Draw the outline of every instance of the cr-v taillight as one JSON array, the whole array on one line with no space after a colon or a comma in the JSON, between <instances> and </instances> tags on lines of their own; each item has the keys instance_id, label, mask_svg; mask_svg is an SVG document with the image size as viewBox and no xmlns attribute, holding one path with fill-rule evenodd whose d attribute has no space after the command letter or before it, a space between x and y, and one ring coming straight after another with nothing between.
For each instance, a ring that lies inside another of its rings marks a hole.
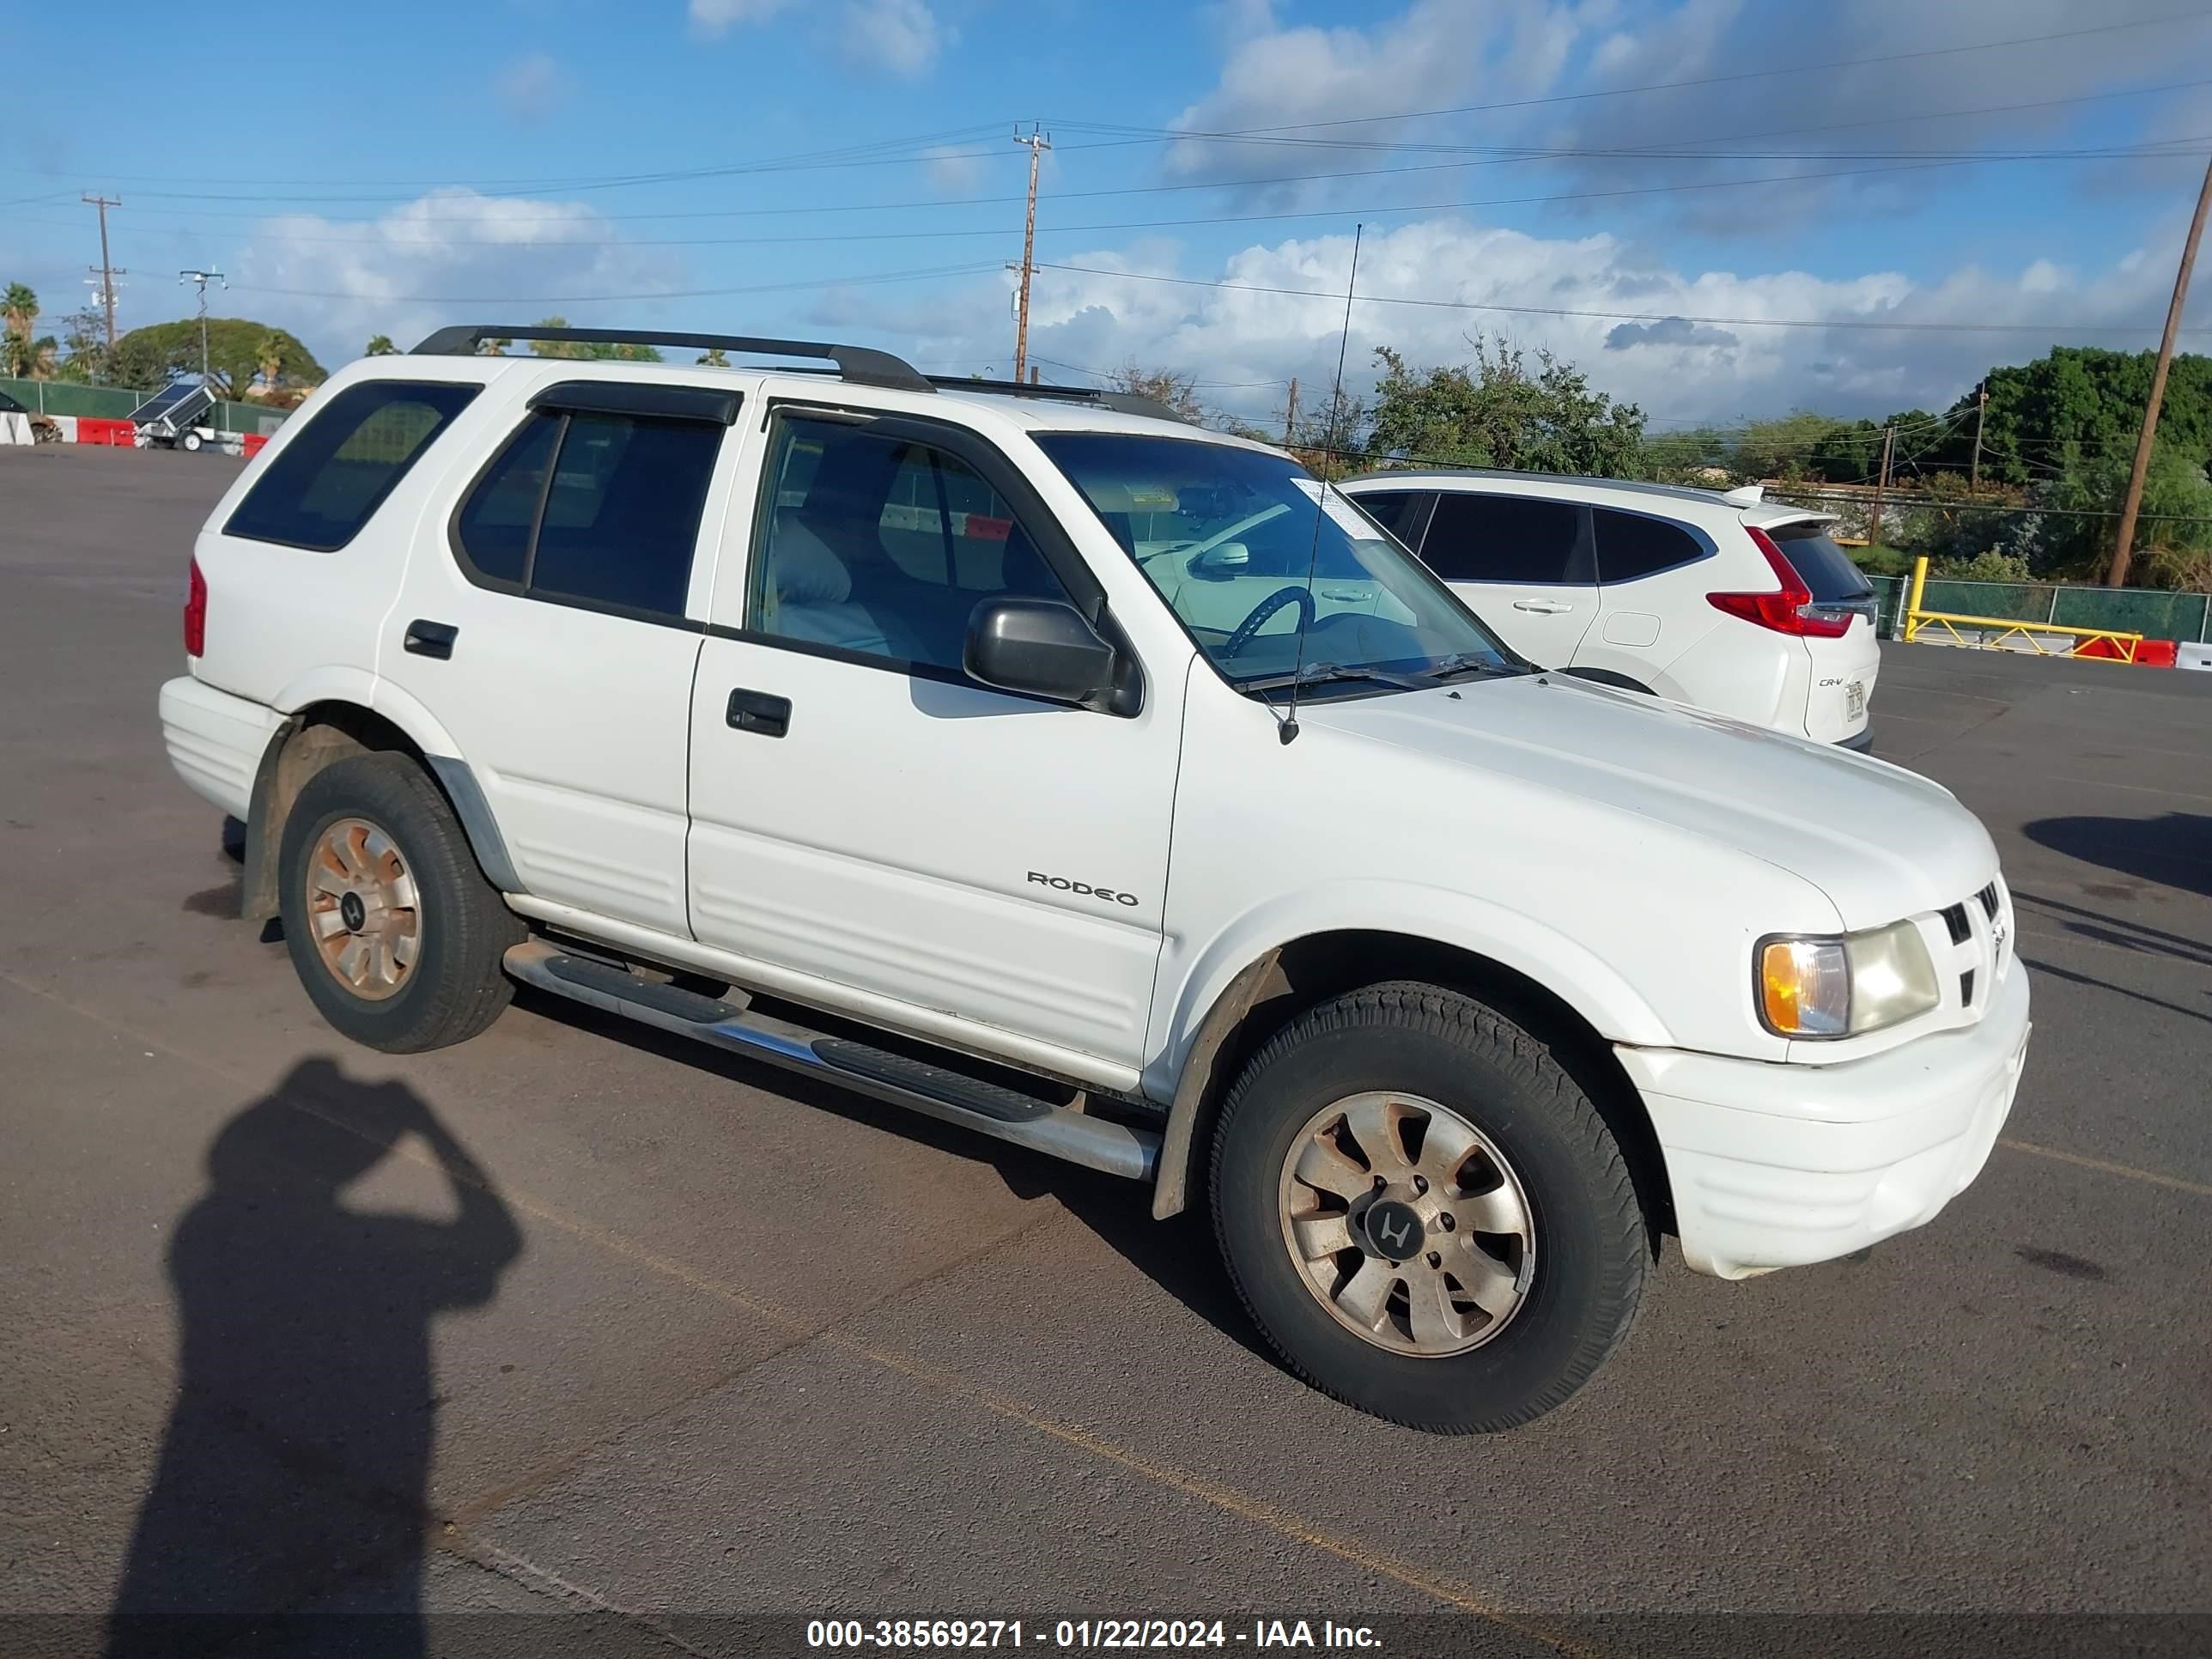
<instances>
[{"instance_id":1,"label":"cr-v taillight","mask_svg":"<svg viewBox=\"0 0 2212 1659\"><path fill-rule=\"evenodd\" d=\"M197 658L204 653L208 596L204 579L195 556L191 559L189 568L187 597L183 613L184 648L189 656Z\"/></svg>"},{"instance_id":2,"label":"cr-v taillight","mask_svg":"<svg viewBox=\"0 0 2212 1659\"><path fill-rule=\"evenodd\" d=\"M1778 592L1719 592L1708 593L1708 602L1725 613L1784 634L1802 637L1838 638L1847 633L1856 610L1817 604L1811 591L1772 538L1758 527L1746 526L1748 534L1760 550L1782 586Z\"/></svg>"}]
</instances>

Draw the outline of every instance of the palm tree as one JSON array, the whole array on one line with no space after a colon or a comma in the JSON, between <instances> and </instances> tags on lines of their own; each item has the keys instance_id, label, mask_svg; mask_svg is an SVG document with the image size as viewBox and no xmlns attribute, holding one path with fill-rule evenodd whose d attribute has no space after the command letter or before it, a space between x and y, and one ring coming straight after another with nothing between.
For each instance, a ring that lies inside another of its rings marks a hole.
<instances>
[{"instance_id":1,"label":"palm tree","mask_svg":"<svg viewBox=\"0 0 2212 1659\"><path fill-rule=\"evenodd\" d=\"M718 347L708 349L696 360L697 365L728 368L729 365L723 349Z\"/></svg>"},{"instance_id":2,"label":"palm tree","mask_svg":"<svg viewBox=\"0 0 2212 1659\"><path fill-rule=\"evenodd\" d=\"M283 361L286 352L285 337L272 330L262 337L256 348L255 357L261 376L264 396L272 395L277 391Z\"/></svg>"},{"instance_id":3,"label":"palm tree","mask_svg":"<svg viewBox=\"0 0 2212 1659\"><path fill-rule=\"evenodd\" d=\"M10 375L21 376L34 358L30 330L40 309L34 290L21 283L10 283L0 298L0 325L4 325L4 366Z\"/></svg>"},{"instance_id":4,"label":"palm tree","mask_svg":"<svg viewBox=\"0 0 2212 1659\"><path fill-rule=\"evenodd\" d=\"M398 349L388 335L380 333L372 337L367 344L365 355L369 356L398 355Z\"/></svg>"},{"instance_id":5,"label":"palm tree","mask_svg":"<svg viewBox=\"0 0 2212 1659\"><path fill-rule=\"evenodd\" d=\"M487 337L479 342L477 349L478 355L495 356L504 356L507 348L513 343L511 337Z\"/></svg>"}]
</instances>

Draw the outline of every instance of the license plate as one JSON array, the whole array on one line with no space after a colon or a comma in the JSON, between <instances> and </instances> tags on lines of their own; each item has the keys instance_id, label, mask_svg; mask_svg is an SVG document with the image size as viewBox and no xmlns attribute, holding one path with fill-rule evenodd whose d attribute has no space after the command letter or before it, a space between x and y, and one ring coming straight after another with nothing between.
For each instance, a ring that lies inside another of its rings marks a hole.
<instances>
[{"instance_id":1,"label":"license plate","mask_svg":"<svg viewBox=\"0 0 2212 1659\"><path fill-rule=\"evenodd\" d=\"M1845 684L1847 717L1854 720L1863 717L1866 711L1866 693L1863 682L1851 681Z\"/></svg>"}]
</instances>

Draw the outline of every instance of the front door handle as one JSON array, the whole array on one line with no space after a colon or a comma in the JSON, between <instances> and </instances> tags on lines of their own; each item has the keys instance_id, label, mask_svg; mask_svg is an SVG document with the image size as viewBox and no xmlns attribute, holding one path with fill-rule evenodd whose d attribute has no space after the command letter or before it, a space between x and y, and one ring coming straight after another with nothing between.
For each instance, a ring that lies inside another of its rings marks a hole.
<instances>
[{"instance_id":1,"label":"front door handle","mask_svg":"<svg viewBox=\"0 0 2212 1659\"><path fill-rule=\"evenodd\" d=\"M439 659L450 659L458 634L458 626L418 618L410 623L404 637L403 648L405 652Z\"/></svg>"},{"instance_id":2,"label":"front door handle","mask_svg":"<svg viewBox=\"0 0 2212 1659\"><path fill-rule=\"evenodd\" d=\"M1573 608L1571 604L1552 600L1537 599L1513 601L1513 608L1522 611L1548 615L1569 613Z\"/></svg>"},{"instance_id":3,"label":"front door handle","mask_svg":"<svg viewBox=\"0 0 2212 1659\"><path fill-rule=\"evenodd\" d=\"M791 708L790 700L744 689L733 689L729 695L726 710L726 724L733 729L768 737L781 738L787 734Z\"/></svg>"}]
</instances>

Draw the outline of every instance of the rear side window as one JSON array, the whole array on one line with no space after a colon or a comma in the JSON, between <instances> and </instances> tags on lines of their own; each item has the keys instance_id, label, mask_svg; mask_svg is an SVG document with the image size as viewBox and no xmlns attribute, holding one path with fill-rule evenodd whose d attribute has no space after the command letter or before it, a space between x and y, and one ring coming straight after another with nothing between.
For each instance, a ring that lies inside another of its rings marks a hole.
<instances>
[{"instance_id":1,"label":"rear side window","mask_svg":"<svg viewBox=\"0 0 2212 1659\"><path fill-rule=\"evenodd\" d=\"M702 515L725 428L718 423L599 413L546 411L532 415L479 479L454 516L454 541L473 577L485 586L659 619L683 615Z\"/></svg>"},{"instance_id":2,"label":"rear side window","mask_svg":"<svg viewBox=\"0 0 2212 1659\"><path fill-rule=\"evenodd\" d=\"M1401 543L1411 547L1417 545L1416 527L1425 498L1421 492L1402 491L1361 491L1353 497L1358 506Z\"/></svg>"},{"instance_id":3,"label":"rear side window","mask_svg":"<svg viewBox=\"0 0 2212 1659\"><path fill-rule=\"evenodd\" d=\"M1572 502L1447 490L1440 493L1421 550L1422 560L1447 581L1513 583L1528 585L1590 585L1596 580L1587 513Z\"/></svg>"},{"instance_id":4,"label":"rear side window","mask_svg":"<svg viewBox=\"0 0 2212 1659\"><path fill-rule=\"evenodd\" d=\"M481 389L472 385L380 380L355 386L336 394L303 417L304 428L276 455L224 527L228 535L325 551L343 548L356 535L435 437Z\"/></svg>"},{"instance_id":5,"label":"rear side window","mask_svg":"<svg viewBox=\"0 0 2212 1659\"><path fill-rule=\"evenodd\" d=\"M1607 585L1626 583L1697 560L1711 550L1705 544L1681 526L1664 520L1623 511L1594 507L1593 515L1596 553L1601 581Z\"/></svg>"},{"instance_id":6,"label":"rear side window","mask_svg":"<svg viewBox=\"0 0 2212 1659\"><path fill-rule=\"evenodd\" d=\"M1872 596L1873 589L1866 576L1828 534L1825 524L1800 522L1765 527L1766 534L1775 541L1818 603L1838 603L1863 600Z\"/></svg>"}]
</instances>

